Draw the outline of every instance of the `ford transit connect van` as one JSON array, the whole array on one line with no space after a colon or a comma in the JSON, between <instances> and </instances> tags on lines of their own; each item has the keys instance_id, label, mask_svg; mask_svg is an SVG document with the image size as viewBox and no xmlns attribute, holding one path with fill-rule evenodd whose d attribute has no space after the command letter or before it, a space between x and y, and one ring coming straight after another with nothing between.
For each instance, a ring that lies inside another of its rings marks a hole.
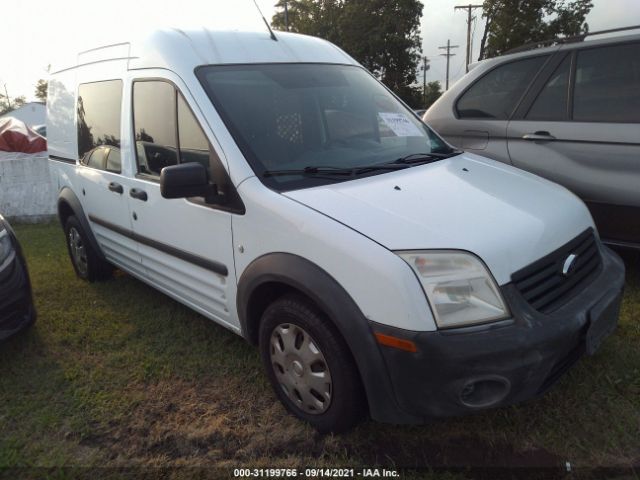
<instances>
[{"instance_id":1,"label":"ford transit connect van","mask_svg":"<svg viewBox=\"0 0 640 480\"><path fill-rule=\"evenodd\" d=\"M306 36L278 32L275 40L265 33L158 31L142 41L117 44L79 53L75 64L63 66L50 77L47 122L50 162L58 188L58 211L76 275L91 282L107 277L116 266L259 346L265 368L276 395L290 412L324 432L348 429L367 413L379 422L420 423L434 417L462 414L521 401L541 394L585 352L593 354L616 325L624 277L623 262L602 244L586 206L565 188L503 164L452 148L360 65L333 44Z\"/></svg>"}]
</instances>

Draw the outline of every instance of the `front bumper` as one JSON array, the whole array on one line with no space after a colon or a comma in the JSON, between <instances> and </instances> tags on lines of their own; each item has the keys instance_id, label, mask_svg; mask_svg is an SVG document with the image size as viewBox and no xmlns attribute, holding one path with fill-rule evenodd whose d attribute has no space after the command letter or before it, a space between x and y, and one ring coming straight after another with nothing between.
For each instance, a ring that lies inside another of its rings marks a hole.
<instances>
[{"instance_id":1,"label":"front bumper","mask_svg":"<svg viewBox=\"0 0 640 480\"><path fill-rule=\"evenodd\" d=\"M4 222L5 227L9 233L15 250L0 267L0 341L9 337L29 326L35 321L35 310L33 303L31 286L26 264L20 247L10 227Z\"/></svg>"},{"instance_id":2,"label":"front bumper","mask_svg":"<svg viewBox=\"0 0 640 480\"><path fill-rule=\"evenodd\" d=\"M476 411L516 403L536 397L550 388L560 376L584 354L587 332L594 317L604 311L617 322L618 311L624 285L624 264L617 255L601 245L602 266L595 279L570 301L550 315L541 314L530 307L513 285L509 284L501 289L513 315L512 319L493 324L432 332L411 332L373 323L372 330L413 341L417 347L416 354L380 345L394 391L399 411L398 419L405 423L409 415L417 423L436 417L467 414Z\"/></svg>"}]
</instances>

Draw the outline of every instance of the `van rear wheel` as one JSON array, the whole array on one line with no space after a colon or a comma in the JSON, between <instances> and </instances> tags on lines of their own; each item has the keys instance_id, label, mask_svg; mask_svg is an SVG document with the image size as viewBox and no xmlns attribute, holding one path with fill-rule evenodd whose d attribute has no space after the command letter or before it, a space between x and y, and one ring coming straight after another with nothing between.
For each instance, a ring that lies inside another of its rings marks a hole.
<instances>
[{"instance_id":1,"label":"van rear wheel","mask_svg":"<svg viewBox=\"0 0 640 480\"><path fill-rule=\"evenodd\" d=\"M76 217L72 215L67 220L65 224L65 234L68 252L75 271L78 277L91 282L107 278L113 273L113 266L100 258L88 241L88 235Z\"/></svg>"},{"instance_id":2,"label":"van rear wheel","mask_svg":"<svg viewBox=\"0 0 640 480\"><path fill-rule=\"evenodd\" d=\"M344 431L350 429L362 418L364 411L363 391L357 369L345 342L333 325L314 305L297 295L286 295L272 303L263 314L259 334L261 356L271 383L277 396L290 413L309 423L322 433Z\"/></svg>"}]
</instances>

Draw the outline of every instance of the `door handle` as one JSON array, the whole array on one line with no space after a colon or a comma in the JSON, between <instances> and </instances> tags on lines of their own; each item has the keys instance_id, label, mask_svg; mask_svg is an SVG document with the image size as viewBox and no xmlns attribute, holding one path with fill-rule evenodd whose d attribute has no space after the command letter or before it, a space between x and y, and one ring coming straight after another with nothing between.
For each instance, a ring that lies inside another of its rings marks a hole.
<instances>
[{"instance_id":1,"label":"door handle","mask_svg":"<svg viewBox=\"0 0 640 480\"><path fill-rule=\"evenodd\" d=\"M108 185L108 189L113 192L120 194L122 194L124 190L122 185L119 184L115 182L110 182Z\"/></svg>"},{"instance_id":2,"label":"door handle","mask_svg":"<svg viewBox=\"0 0 640 480\"><path fill-rule=\"evenodd\" d=\"M524 140L533 141L552 141L557 139L547 131L535 131L537 132L524 134L522 137Z\"/></svg>"},{"instance_id":3,"label":"door handle","mask_svg":"<svg viewBox=\"0 0 640 480\"><path fill-rule=\"evenodd\" d=\"M142 190L136 188L132 188L129 193L131 197L142 201L147 201L148 197L146 192Z\"/></svg>"}]
</instances>

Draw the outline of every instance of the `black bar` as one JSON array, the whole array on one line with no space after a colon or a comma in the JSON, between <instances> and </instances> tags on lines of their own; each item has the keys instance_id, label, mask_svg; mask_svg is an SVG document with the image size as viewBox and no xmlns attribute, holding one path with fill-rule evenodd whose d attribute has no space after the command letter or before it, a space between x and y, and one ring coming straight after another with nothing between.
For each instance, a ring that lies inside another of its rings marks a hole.
<instances>
[{"instance_id":1,"label":"black bar","mask_svg":"<svg viewBox=\"0 0 640 480\"><path fill-rule=\"evenodd\" d=\"M51 160L63 162L63 163L76 164L76 160L74 159L69 158L60 156L53 155L49 155L49 159Z\"/></svg>"},{"instance_id":2,"label":"black bar","mask_svg":"<svg viewBox=\"0 0 640 480\"><path fill-rule=\"evenodd\" d=\"M175 248L147 237L142 236L134 232L98 218L90 214L88 219L99 225L122 235L140 243L185 261L223 276L228 276L228 270L226 266L218 262L212 261L196 255Z\"/></svg>"}]
</instances>

